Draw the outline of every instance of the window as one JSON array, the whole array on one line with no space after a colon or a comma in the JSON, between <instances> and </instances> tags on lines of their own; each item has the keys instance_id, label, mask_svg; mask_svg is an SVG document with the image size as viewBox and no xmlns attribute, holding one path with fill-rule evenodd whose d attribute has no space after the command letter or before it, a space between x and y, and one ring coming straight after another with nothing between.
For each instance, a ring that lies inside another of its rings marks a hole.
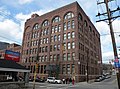
<instances>
[{"instance_id":1,"label":"window","mask_svg":"<svg viewBox=\"0 0 120 89\"><path fill-rule=\"evenodd\" d=\"M64 19L69 19L74 17L74 14L72 12L68 12L65 16Z\"/></svg>"},{"instance_id":2,"label":"window","mask_svg":"<svg viewBox=\"0 0 120 89\"><path fill-rule=\"evenodd\" d=\"M62 66L62 74L66 74L66 68L64 64Z\"/></svg>"},{"instance_id":3,"label":"window","mask_svg":"<svg viewBox=\"0 0 120 89\"><path fill-rule=\"evenodd\" d=\"M58 28L58 32L62 31L61 30L61 25L59 23Z\"/></svg>"},{"instance_id":4,"label":"window","mask_svg":"<svg viewBox=\"0 0 120 89\"><path fill-rule=\"evenodd\" d=\"M70 64L67 64L67 74L70 74Z\"/></svg>"},{"instance_id":5,"label":"window","mask_svg":"<svg viewBox=\"0 0 120 89\"><path fill-rule=\"evenodd\" d=\"M82 19L83 19L81 14L79 14L78 19L82 21Z\"/></svg>"},{"instance_id":6,"label":"window","mask_svg":"<svg viewBox=\"0 0 120 89\"><path fill-rule=\"evenodd\" d=\"M54 39L54 41L57 41L57 36L55 34Z\"/></svg>"},{"instance_id":7,"label":"window","mask_svg":"<svg viewBox=\"0 0 120 89\"><path fill-rule=\"evenodd\" d=\"M89 31L92 32L92 29L90 25L89 27Z\"/></svg>"},{"instance_id":8,"label":"window","mask_svg":"<svg viewBox=\"0 0 120 89\"><path fill-rule=\"evenodd\" d=\"M75 47L75 42L72 42L72 49L76 48Z\"/></svg>"},{"instance_id":9,"label":"window","mask_svg":"<svg viewBox=\"0 0 120 89\"><path fill-rule=\"evenodd\" d=\"M58 29L57 24L55 27L55 33L56 33Z\"/></svg>"},{"instance_id":10,"label":"window","mask_svg":"<svg viewBox=\"0 0 120 89\"><path fill-rule=\"evenodd\" d=\"M53 55L53 59L55 62L56 58L56 55Z\"/></svg>"},{"instance_id":11,"label":"window","mask_svg":"<svg viewBox=\"0 0 120 89\"><path fill-rule=\"evenodd\" d=\"M54 32L54 26L52 26L52 35Z\"/></svg>"},{"instance_id":12,"label":"window","mask_svg":"<svg viewBox=\"0 0 120 89\"><path fill-rule=\"evenodd\" d=\"M70 33L70 31L67 35L67 38L70 39L71 38Z\"/></svg>"},{"instance_id":13,"label":"window","mask_svg":"<svg viewBox=\"0 0 120 89\"><path fill-rule=\"evenodd\" d=\"M48 61L47 56L46 54L45 59L47 61Z\"/></svg>"},{"instance_id":14,"label":"window","mask_svg":"<svg viewBox=\"0 0 120 89\"><path fill-rule=\"evenodd\" d=\"M65 22L64 25L64 31L67 29L66 24Z\"/></svg>"},{"instance_id":15,"label":"window","mask_svg":"<svg viewBox=\"0 0 120 89\"><path fill-rule=\"evenodd\" d=\"M70 53L68 53L67 56L68 59L66 60L71 60Z\"/></svg>"},{"instance_id":16,"label":"window","mask_svg":"<svg viewBox=\"0 0 120 89\"><path fill-rule=\"evenodd\" d=\"M66 50L66 43L64 43L63 46L64 46L64 50Z\"/></svg>"},{"instance_id":17,"label":"window","mask_svg":"<svg viewBox=\"0 0 120 89\"><path fill-rule=\"evenodd\" d=\"M60 44L58 44L57 49L58 50L60 50Z\"/></svg>"},{"instance_id":18,"label":"window","mask_svg":"<svg viewBox=\"0 0 120 89\"><path fill-rule=\"evenodd\" d=\"M70 29L71 28L70 21L68 21L67 24L67 29Z\"/></svg>"},{"instance_id":19,"label":"window","mask_svg":"<svg viewBox=\"0 0 120 89\"><path fill-rule=\"evenodd\" d=\"M71 70L72 73L71 74L75 73L75 66L76 65L72 64L72 72ZM81 70L81 69L80 68L80 70Z\"/></svg>"},{"instance_id":20,"label":"window","mask_svg":"<svg viewBox=\"0 0 120 89\"><path fill-rule=\"evenodd\" d=\"M75 32L72 32L72 36L70 37L75 38Z\"/></svg>"},{"instance_id":21,"label":"window","mask_svg":"<svg viewBox=\"0 0 120 89\"><path fill-rule=\"evenodd\" d=\"M44 37L43 39L43 43L45 44L46 43L46 39Z\"/></svg>"},{"instance_id":22,"label":"window","mask_svg":"<svg viewBox=\"0 0 120 89\"><path fill-rule=\"evenodd\" d=\"M46 45L45 50L46 53L48 48L48 47Z\"/></svg>"},{"instance_id":23,"label":"window","mask_svg":"<svg viewBox=\"0 0 120 89\"><path fill-rule=\"evenodd\" d=\"M40 41L40 44L42 44L42 38Z\"/></svg>"},{"instance_id":24,"label":"window","mask_svg":"<svg viewBox=\"0 0 120 89\"><path fill-rule=\"evenodd\" d=\"M66 54L63 54L63 60L66 61Z\"/></svg>"},{"instance_id":25,"label":"window","mask_svg":"<svg viewBox=\"0 0 120 89\"><path fill-rule=\"evenodd\" d=\"M50 53L52 50L52 45L50 45Z\"/></svg>"},{"instance_id":26,"label":"window","mask_svg":"<svg viewBox=\"0 0 120 89\"><path fill-rule=\"evenodd\" d=\"M48 26L49 24L48 20L45 20L42 25L43 26Z\"/></svg>"},{"instance_id":27,"label":"window","mask_svg":"<svg viewBox=\"0 0 120 89\"><path fill-rule=\"evenodd\" d=\"M72 21L71 26L71 28L75 28L75 24L73 19Z\"/></svg>"},{"instance_id":28,"label":"window","mask_svg":"<svg viewBox=\"0 0 120 89\"><path fill-rule=\"evenodd\" d=\"M72 48L70 46L70 42L67 43L68 49Z\"/></svg>"},{"instance_id":29,"label":"window","mask_svg":"<svg viewBox=\"0 0 120 89\"><path fill-rule=\"evenodd\" d=\"M58 35L58 41L60 41L60 35Z\"/></svg>"},{"instance_id":30,"label":"window","mask_svg":"<svg viewBox=\"0 0 120 89\"><path fill-rule=\"evenodd\" d=\"M52 55L50 55L50 61L52 61Z\"/></svg>"},{"instance_id":31,"label":"window","mask_svg":"<svg viewBox=\"0 0 120 89\"><path fill-rule=\"evenodd\" d=\"M75 60L75 53L73 51L72 56L72 60Z\"/></svg>"},{"instance_id":32,"label":"window","mask_svg":"<svg viewBox=\"0 0 120 89\"><path fill-rule=\"evenodd\" d=\"M34 25L33 29L36 30L39 28L39 24L38 23Z\"/></svg>"},{"instance_id":33,"label":"window","mask_svg":"<svg viewBox=\"0 0 120 89\"><path fill-rule=\"evenodd\" d=\"M87 21L85 19L84 24L84 26L87 27Z\"/></svg>"},{"instance_id":34,"label":"window","mask_svg":"<svg viewBox=\"0 0 120 89\"><path fill-rule=\"evenodd\" d=\"M51 42L53 42L53 36L51 36Z\"/></svg>"},{"instance_id":35,"label":"window","mask_svg":"<svg viewBox=\"0 0 120 89\"><path fill-rule=\"evenodd\" d=\"M53 23L58 22L62 21L61 20L60 17L57 16L53 19Z\"/></svg>"},{"instance_id":36,"label":"window","mask_svg":"<svg viewBox=\"0 0 120 89\"><path fill-rule=\"evenodd\" d=\"M66 39L66 33L64 33L63 41L64 40Z\"/></svg>"},{"instance_id":37,"label":"window","mask_svg":"<svg viewBox=\"0 0 120 89\"><path fill-rule=\"evenodd\" d=\"M48 43L48 36L46 39L46 43Z\"/></svg>"},{"instance_id":38,"label":"window","mask_svg":"<svg viewBox=\"0 0 120 89\"><path fill-rule=\"evenodd\" d=\"M60 60L60 54L57 54L57 60Z\"/></svg>"},{"instance_id":39,"label":"window","mask_svg":"<svg viewBox=\"0 0 120 89\"><path fill-rule=\"evenodd\" d=\"M57 47L58 46L54 45L54 51L56 51Z\"/></svg>"}]
</instances>

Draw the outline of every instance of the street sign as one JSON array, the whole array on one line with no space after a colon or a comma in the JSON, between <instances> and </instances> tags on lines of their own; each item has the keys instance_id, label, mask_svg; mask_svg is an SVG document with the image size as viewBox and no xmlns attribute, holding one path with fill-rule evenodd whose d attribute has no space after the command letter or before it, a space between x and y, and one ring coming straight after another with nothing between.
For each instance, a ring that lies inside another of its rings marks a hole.
<instances>
[{"instance_id":1,"label":"street sign","mask_svg":"<svg viewBox=\"0 0 120 89\"><path fill-rule=\"evenodd\" d=\"M120 59L115 59L114 61L114 65L116 68L120 68Z\"/></svg>"}]
</instances>

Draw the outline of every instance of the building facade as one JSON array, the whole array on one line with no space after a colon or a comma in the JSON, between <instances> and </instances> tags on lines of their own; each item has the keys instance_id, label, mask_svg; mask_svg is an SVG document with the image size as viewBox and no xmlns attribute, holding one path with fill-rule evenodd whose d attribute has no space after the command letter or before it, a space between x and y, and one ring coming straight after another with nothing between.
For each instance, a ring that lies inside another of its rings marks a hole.
<instances>
[{"instance_id":1,"label":"building facade","mask_svg":"<svg viewBox=\"0 0 120 89\"><path fill-rule=\"evenodd\" d=\"M0 53L1 57L0 58L3 59L4 59L6 49L7 50L8 50L21 53L21 46L15 43L14 43L7 45L8 46L4 49L0 50Z\"/></svg>"},{"instance_id":2,"label":"building facade","mask_svg":"<svg viewBox=\"0 0 120 89\"><path fill-rule=\"evenodd\" d=\"M36 63L38 65L37 68L37 76L42 78L46 78L49 76L58 76L60 79L70 77L75 78L76 83L77 82L86 80L86 75L88 75L89 79L93 78L96 76L101 74L101 67L102 61L101 54L101 50L100 35L92 23L89 18L85 13L77 2L75 2L70 4L40 16L37 14L33 14L30 19L28 19L25 23L22 46L22 53L21 60L22 64L31 70L30 76L34 75Z\"/></svg>"}]
</instances>

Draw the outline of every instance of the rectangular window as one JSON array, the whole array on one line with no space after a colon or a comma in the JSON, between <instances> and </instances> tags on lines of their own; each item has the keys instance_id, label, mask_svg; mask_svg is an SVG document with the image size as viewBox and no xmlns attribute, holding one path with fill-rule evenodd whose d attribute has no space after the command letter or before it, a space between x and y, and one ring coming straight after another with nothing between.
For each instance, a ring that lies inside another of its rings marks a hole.
<instances>
[{"instance_id":1,"label":"rectangular window","mask_svg":"<svg viewBox=\"0 0 120 89\"><path fill-rule=\"evenodd\" d=\"M61 30L61 25L59 23L58 28L58 32L62 31Z\"/></svg>"},{"instance_id":2,"label":"rectangular window","mask_svg":"<svg viewBox=\"0 0 120 89\"><path fill-rule=\"evenodd\" d=\"M46 74L46 65L44 65L44 74Z\"/></svg>"},{"instance_id":3,"label":"rectangular window","mask_svg":"<svg viewBox=\"0 0 120 89\"><path fill-rule=\"evenodd\" d=\"M75 73L75 65L73 63L72 66L71 74Z\"/></svg>"},{"instance_id":4,"label":"rectangular window","mask_svg":"<svg viewBox=\"0 0 120 89\"><path fill-rule=\"evenodd\" d=\"M75 42L72 42L72 49L76 48L75 47Z\"/></svg>"},{"instance_id":5,"label":"rectangular window","mask_svg":"<svg viewBox=\"0 0 120 89\"><path fill-rule=\"evenodd\" d=\"M68 42L67 45L68 47L66 48L70 49L71 47L70 46L70 42Z\"/></svg>"},{"instance_id":6,"label":"rectangular window","mask_svg":"<svg viewBox=\"0 0 120 89\"><path fill-rule=\"evenodd\" d=\"M72 32L71 36L72 34L72 36L70 37L75 38L75 32Z\"/></svg>"},{"instance_id":7,"label":"rectangular window","mask_svg":"<svg viewBox=\"0 0 120 89\"><path fill-rule=\"evenodd\" d=\"M71 26L74 30L75 26L74 20L72 20L72 21Z\"/></svg>"},{"instance_id":8,"label":"rectangular window","mask_svg":"<svg viewBox=\"0 0 120 89\"><path fill-rule=\"evenodd\" d=\"M48 43L48 38L46 38L46 43Z\"/></svg>"},{"instance_id":9,"label":"rectangular window","mask_svg":"<svg viewBox=\"0 0 120 89\"><path fill-rule=\"evenodd\" d=\"M56 33L58 29L57 24L55 27L55 33Z\"/></svg>"},{"instance_id":10,"label":"rectangular window","mask_svg":"<svg viewBox=\"0 0 120 89\"><path fill-rule=\"evenodd\" d=\"M70 39L71 38L70 31L67 35L67 38Z\"/></svg>"},{"instance_id":11,"label":"rectangular window","mask_svg":"<svg viewBox=\"0 0 120 89\"><path fill-rule=\"evenodd\" d=\"M70 64L67 64L67 74L70 74Z\"/></svg>"},{"instance_id":12,"label":"rectangular window","mask_svg":"<svg viewBox=\"0 0 120 89\"><path fill-rule=\"evenodd\" d=\"M72 53L72 60L75 60L75 53Z\"/></svg>"},{"instance_id":13,"label":"rectangular window","mask_svg":"<svg viewBox=\"0 0 120 89\"><path fill-rule=\"evenodd\" d=\"M56 51L57 47L58 46L54 45L54 51Z\"/></svg>"},{"instance_id":14,"label":"rectangular window","mask_svg":"<svg viewBox=\"0 0 120 89\"><path fill-rule=\"evenodd\" d=\"M57 36L55 34L54 39L54 41L57 41Z\"/></svg>"},{"instance_id":15,"label":"rectangular window","mask_svg":"<svg viewBox=\"0 0 120 89\"><path fill-rule=\"evenodd\" d=\"M64 23L64 32L67 28L66 27L66 23Z\"/></svg>"},{"instance_id":16,"label":"rectangular window","mask_svg":"<svg viewBox=\"0 0 120 89\"><path fill-rule=\"evenodd\" d=\"M51 36L51 42L53 42L53 36Z\"/></svg>"},{"instance_id":17,"label":"rectangular window","mask_svg":"<svg viewBox=\"0 0 120 89\"><path fill-rule=\"evenodd\" d=\"M64 33L63 41L64 40L66 40L66 33Z\"/></svg>"},{"instance_id":18,"label":"rectangular window","mask_svg":"<svg viewBox=\"0 0 120 89\"><path fill-rule=\"evenodd\" d=\"M67 56L68 60L71 60L70 53L68 53Z\"/></svg>"},{"instance_id":19,"label":"rectangular window","mask_svg":"<svg viewBox=\"0 0 120 89\"><path fill-rule=\"evenodd\" d=\"M43 71L43 65L41 65L41 72L40 72L42 75Z\"/></svg>"},{"instance_id":20,"label":"rectangular window","mask_svg":"<svg viewBox=\"0 0 120 89\"><path fill-rule=\"evenodd\" d=\"M66 68L64 64L62 66L62 74L66 74Z\"/></svg>"},{"instance_id":21,"label":"rectangular window","mask_svg":"<svg viewBox=\"0 0 120 89\"><path fill-rule=\"evenodd\" d=\"M58 35L58 41L60 41L60 35Z\"/></svg>"},{"instance_id":22,"label":"rectangular window","mask_svg":"<svg viewBox=\"0 0 120 89\"><path fill-rule=\"evenodd\" d=\"M64 50L66 50L66 43L64 43L63 46L64 46Z\"/></svg>"},{"instance_id":23,"label":"rectangular window","mask_svg":"<svg viewBox=\"0 0 120 89\"><path fill-rule=\"evenodd\" d=\"M70 21L68 21L67 25L67 29L70 29L71 28Z\"/></svg>"},{"instance_id":24,"label":"rectangular window","mask_svg":"<svg viewBox=\"0 0 120 89\"><path fill-rule=\"evenodd\" d=\"M60 54L57 54L57 60L60 60Z\"/></svg>"},{"instance_id":25,"label":"rectangular window","mask_svg":"<svg viewBox=\"0 0 120 89\"><path fill-rule=\"evenodd\" d=\"M52 61L52 55L50 55L50 61Z\"/></svg>"},{"instance_id":26,"label":"rectangular window","mask_svg":"<svg viewBox=\"0 0 120 89\"><path fill-rule=\"evenodd\" d=\"M60 50L60 44L58 44L57 49L58 50Z\"/></svg>"},{"instance_id":27,"label":"rectangular window","mask_svg":"<svg viewBox=\"0 0 120 89\"><path fill-rule=\"evenodd\" d=\"M53 55L53 59L55 62L56 58L56 55Z\"/></svg>"},{"instance_id":28,"label":"rectangular window","mask_svg":"<svg viewBox=\"0 0 120 89\"><path fill-rule=\"evenodd\" d=\"M50 53L52 50L52 45L50 45Z\"/></svg>"},{"instance_id":29,"label":"rectangular window","mask_svg":"<svg viewBox=\"0 0 120 89\"><path fill-rule=\"evenodd\" d=\"M54 26L52 26L52 35L54 32Z\"/></svg>"},{"instance_id":30,"label":"rectangular window","mask_svg":"<svg viewBox=\"0 0 120 89\"><path fill-rule=\"evenodd\" d=\"M63 60L66 61L66 54L63 54Z\"/></svg>"},{"instance_id":31,"label":"rectangular window","mask_svg":"<svg viewBox=\"0 0 120 89\"><path fill-rule=\"evenodd\" d=\"M42 38L40 41L40 44L42 44L43 40L42 42Z\"/></svg>"}]
</instances>

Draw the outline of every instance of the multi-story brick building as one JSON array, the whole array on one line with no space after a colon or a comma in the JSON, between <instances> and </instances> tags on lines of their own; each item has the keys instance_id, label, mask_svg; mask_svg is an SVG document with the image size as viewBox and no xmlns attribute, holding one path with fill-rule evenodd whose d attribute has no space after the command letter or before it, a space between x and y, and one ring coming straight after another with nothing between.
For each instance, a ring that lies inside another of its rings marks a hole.
<instances>
[{"instance_id":1,"label":"multi-story brick building","mask_svg":"<svg viewBox=\"0 0 120 89\"><path fill-rule=\"evenodd\" d=\"M97 75L101 74L101 65L102 61L101 54L101 50L100 35L92 23L89 18L82 9L77 2L75 2L70 4L52 11L40 16L36 14L33 14L30 19L28 19L25 23L25 24L22 47L22 53L21 62L27 67L31 69L30 77L31 76L33 76L35 71L35 66L37 62L38 66L37 71L37 76L46 78L49 76L54 76L58 75L59 78L75 77L76 82L85 80L86 78L86 73L90 74L89 75L89 78L93 78Z\"/></svg>"}]
</instances>

